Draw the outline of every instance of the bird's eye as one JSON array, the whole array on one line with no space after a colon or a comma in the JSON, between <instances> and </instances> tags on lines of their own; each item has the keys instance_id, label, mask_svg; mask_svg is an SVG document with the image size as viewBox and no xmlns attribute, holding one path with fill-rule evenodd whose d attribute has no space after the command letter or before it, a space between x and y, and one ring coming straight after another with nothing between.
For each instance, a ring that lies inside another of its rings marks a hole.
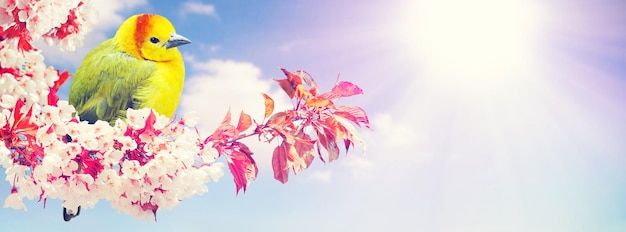
<instances>
[{"instance_id":1,"label":"bird's eye","mask_svg":"<svg viewBox=\"0 0 626 232\"><path fill-rule=\"evenodd\" d=\"M150 40L151 43L156 44L160 42L160 40L159 39L155 37L151 37Z\"/></svg>"}]
</instances>

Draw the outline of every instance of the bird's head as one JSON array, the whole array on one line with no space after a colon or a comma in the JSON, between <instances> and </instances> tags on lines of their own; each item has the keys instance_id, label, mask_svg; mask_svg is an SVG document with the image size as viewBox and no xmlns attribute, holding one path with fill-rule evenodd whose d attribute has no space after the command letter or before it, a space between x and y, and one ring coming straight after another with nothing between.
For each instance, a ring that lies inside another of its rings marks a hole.
<instances>
[{"instance_id":1,"label":"bird's head","mask_svg":"<svg viewBox=\"0 0 626 232\"><path fill-rule=\"evenodd\" d=\"M138 58L155 61L170 61L176 59L181 56L176 46L192 43L191 41L183 36L177 34L174 27L168 19L162 16L154 14L139 14L130 17L119 28L114 37L123 50L127 53Z\"/></svg>"}]
</instances>

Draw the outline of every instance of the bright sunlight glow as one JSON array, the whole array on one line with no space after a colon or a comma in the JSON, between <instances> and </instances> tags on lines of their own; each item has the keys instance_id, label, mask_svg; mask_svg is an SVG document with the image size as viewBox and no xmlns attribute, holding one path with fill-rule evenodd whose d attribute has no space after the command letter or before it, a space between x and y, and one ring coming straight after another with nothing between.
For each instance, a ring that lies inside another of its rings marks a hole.
<instances>
[{"instance_id":1,"label":"bright sunlight glow","mask_svg":"<svg viewBox=\"0 0 626 232\"><path fill-rule=\"evenodd\" d=\"M456 0L424 0L416 4L405 22L412 24L412 30L408 34L408 38L416 44L417 51L429 68L433 68L439 72L455 78L468 78L473 81L501 78L512 71L529 63L529 58L534 49L533 43L534 35L537 31L538 12L533 6L533 1L517 0L476 0L472 1Z\"/></svg>"}]
</instances>

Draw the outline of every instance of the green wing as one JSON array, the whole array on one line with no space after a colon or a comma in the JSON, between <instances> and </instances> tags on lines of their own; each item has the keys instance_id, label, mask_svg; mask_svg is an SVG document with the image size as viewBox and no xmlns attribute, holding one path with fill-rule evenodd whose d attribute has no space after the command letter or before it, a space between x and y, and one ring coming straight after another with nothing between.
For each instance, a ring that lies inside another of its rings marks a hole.
<instances>
[{"instance_id":1,"label":"green wing","mask_svg":"<svg viewBox=\"0 0 626 232\"><path fill-rule=\"evenodd\" d=\"M107 40L91 51L86 57L74 76L70 89L70 97L69 102L76 108L77 112L81 119L93 123L98 120L106 121L113 123L117 118L124 117L127 108L132 108L137 102L133 97L138 87L156 71L156 65L152 62L138 59L122 52L117 51L112 40Z\"/></svg>"}]
</instances>

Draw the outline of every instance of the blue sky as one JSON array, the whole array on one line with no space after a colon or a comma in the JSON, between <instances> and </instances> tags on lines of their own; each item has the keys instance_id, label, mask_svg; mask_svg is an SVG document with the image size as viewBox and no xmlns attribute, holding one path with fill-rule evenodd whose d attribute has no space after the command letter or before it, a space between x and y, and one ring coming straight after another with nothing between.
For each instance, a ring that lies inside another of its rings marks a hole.
<instances>
[{"instance_id":1,"label":"blue sky","mask_svg":"<svg viewBox=\"0 0 626 232\"><path fill-rule=\"evenodd\" d=\"M183 1L133 1L109 0L98 4L101 20L87 39L83 48L75 53L64 53L45 47L46 63L74 72L86 52L114 33L118 25L128 16L142 12L156 13L169 17L179 32L194 42L181 48L187 68L186 87L178 112L196 111L203 120L199 128L209 134L230 106L235 113L244 108L257 118L262 117L263 103L259 92L266 92L277 100L277 107L288 107L289 103L270 79L282 76L277 67L308 70L323 89L330 89L337 79L352 81L364 88L365 94L344 100L344 104L360 105L369 112L374 131L361 130L368 146L366 155L362 155L359 149L331 164L316 163L284 185L273 180L270 164L271 147L250 140L260 164L259 176L246 193L237 196L230 176L209 185L209 193L182 202L176 209L159 211L158 222L147 223L115 211L105 200L69 223L62 222L59 200L48 200L45 210L40 202L27 201L28 212L5 209L0 212L0 224L6 228L21 228L25 230L104 231L208 231L382 231L622 231L626 230L626 122L626 3L619 1L551 1L491 0L461 1L450 0L332 1L192 1L196 6ZM10 193L9 183L0 185L0 200ZM60 98L67 99L67 83Z\"/></svg>"}]
</instances>

